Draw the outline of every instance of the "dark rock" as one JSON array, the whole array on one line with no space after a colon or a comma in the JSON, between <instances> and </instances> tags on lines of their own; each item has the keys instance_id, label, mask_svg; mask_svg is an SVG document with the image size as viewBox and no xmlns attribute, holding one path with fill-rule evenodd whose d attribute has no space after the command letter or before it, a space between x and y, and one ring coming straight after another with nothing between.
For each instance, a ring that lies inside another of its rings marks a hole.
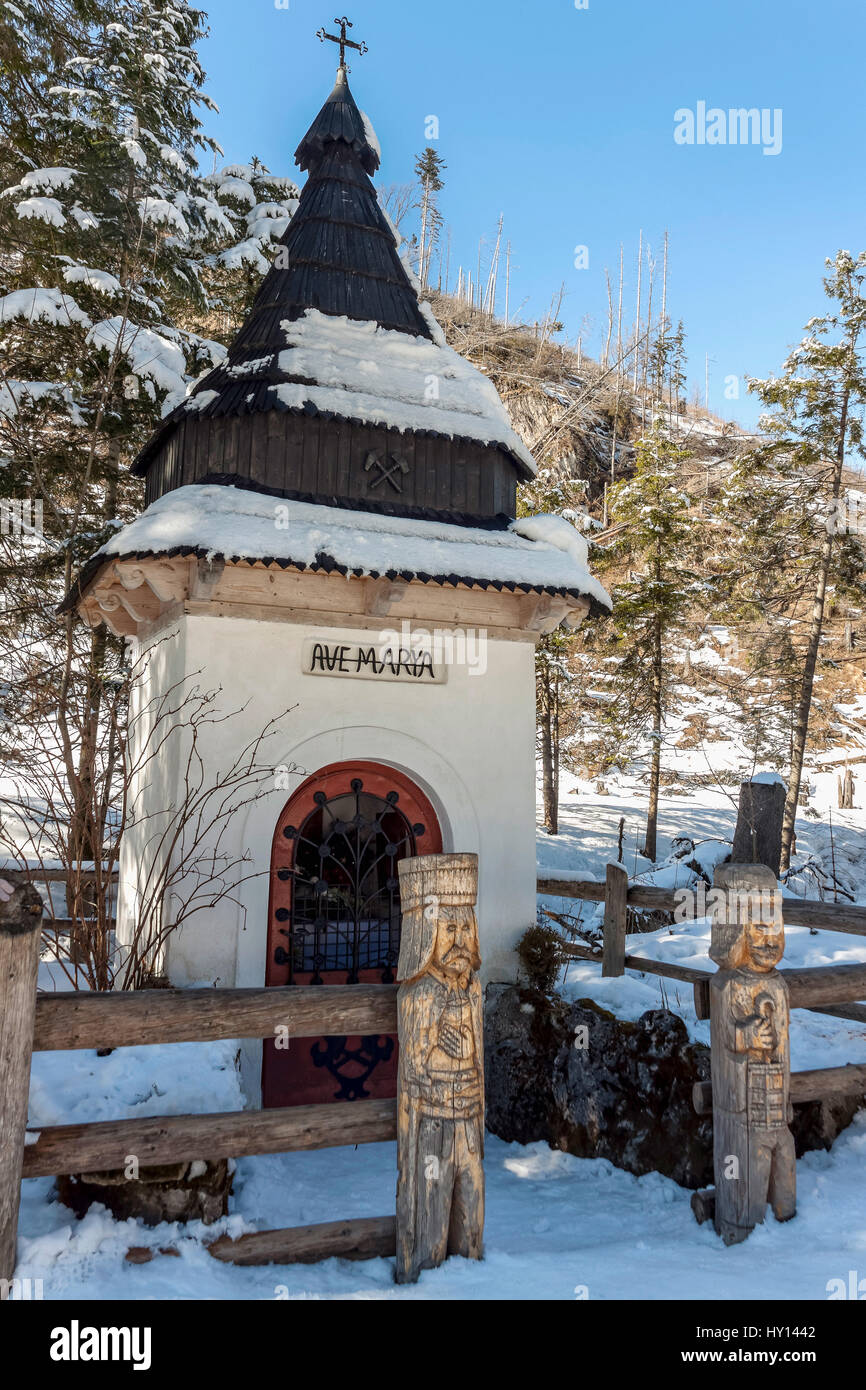
<instances>
[{"instance_id":1,"label":"dark rock","mask_svg":"<svg viewBox=\"0 0 866 1390\"><path fill-rule=\"evenodd\" d=\"M693 1111L692 1092L693 1082L709 1078L709 1050L689 1041L684 1021L666 1010L653 1010L634 1022L620 1021L588 999L571 1006L566 1023L571 1038L554 1059L553 1091L558 1123L556 1146L583 1157L603 1157L637 1175L656 1170L687 1187L698 1187L712 1180L711 1124Z\"/></svg>"},{"instance_id":2,"label":"dark rock","mask_svg":"<svg viewBox=\"0 0 866 1390\"><path fill-rule=\"evenodd\" d=\"M790 1127L795 1139L797 1157L801 1157L806 1152L823 1148L829 1150L839 1134L850 1125L854 1117L865 1101L863 1096L847 1096L830 1099L823 1099L794 1105L794 1119Z\"/></svg>"},{"instance_id":3,"label":"dark rock","mask_svg":"<svg viewBox=\"0 0 866 1390\"><path fill-rule=\"evenodd\" d=\"M555 994L503 984L488 986L485 1017L486 1043L487 1127L503 1140L525 1144L541 1140L580 1157L602 1157L637 1175L656 1170L693 1190L713 1183L712 1118L695 1114L692 1099L693 1084L710 1079L710 1049L690 1042L683 1019L665 1009L646 1012L638 1021L621 1021L589 999L570 1005ZM798 1156L812 1149L829 1148L862 1105L860 1096L795 1105L793 1128Z\"/></svg>"},{"instance_id":4,"label":"dark rock","mask_svg":"<svg viewBox=\"0 0 866 1390\"><path fill-rule=\"evenodd\" d=\"M554 995L552 999L536 989L491 983L486 992L485 1055L487 1126L494 1134L524 1144L540 1140L549 1140L555 1128L555 1108L552 1090L553 1060L566 1040L565 1021L568 1007Z\"/></svg>"},{"instance_id":5,"label":"dark rock","mask_svg":"<svg viewBox=\"0 0 866 1390\"><path fill-rule=\"evenodd\" d=\"M227 1160L141 1167L137 1179L127 1178L121 1170L63 1176L57 1179L58 1198L81 1218L93 1203L103 1204L118 1220L133 1218L152 1226L165 1222L184 1222L200 1220L209 1225L228 1213L228 1199L231 1192L232 1177Z\"/></svg>"}]
</instances>

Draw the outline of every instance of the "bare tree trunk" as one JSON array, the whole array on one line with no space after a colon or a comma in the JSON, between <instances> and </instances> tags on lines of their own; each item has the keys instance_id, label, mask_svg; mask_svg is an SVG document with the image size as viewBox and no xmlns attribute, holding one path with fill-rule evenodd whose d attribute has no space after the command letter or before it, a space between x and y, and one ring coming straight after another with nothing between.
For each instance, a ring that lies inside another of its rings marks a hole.
<instances>
[{"instance_id":1,"label":"bare tree trunk","mask_svg":"<svg viewBox=\"0 0 866 1390\"><path fill-rule=\"evenodd\" d=\"M419 277L422 287L426 285L426 254L427 230L430 195L429 184L425 182L423 186L421 213L421 231Z\"/></svg>"},{"instance_id":2,"label":"bare tree trunk","mask_svg":"<svg viewBox=\"0 0 866 1390\"><path fill-rule=\"evenodd\" d=\"M539 716L539 729L541 749L543 809L544 830L551 835L558 835L558 799L556 783L555 752L554 748L555 738L554 718L550 688L542 689L541 706Z\"/></svg>"},{"instance_id":3,"label":"bare tree trunk","mask_svg":"<svg viewBox=\"0 0 866 1390\"><path fill-rule=\"evenodd\" d=\"M623 286L624 269L623 262L623 246L621 242L620 252L619 287L617 334L617 371L615 404L611 443L610 483L616 482L616 453L618 438L619 417L623 380L622 330ZM607 485L605 485L605 526L607 523Z\"/></svg>"},{"instance_id":4,"label":"bare tree trunk","mask_svg":"<svg viewBox=\"0 0 866 1390\"><path fill-rule=\"evenodd\" d=\"M637 293L635 343L633 371L633 393L637 393L639 377L639 347L641 335L641 299L642 279L643 247L642 230L641 228L639 246Z\"/></svg>"},{"instance_id":5,"label":"bare tree trunk","mask_svg":"<svg viewBox=\"0 0 866 1390\"><path fill-rule=\"evenodd\" d=\"M602 366L605 370L608 366L614 319L612 291L609 269L605 268L605 273L608 301L608 323L606 341L602 357Z\"/></svg>"}]
</instances>

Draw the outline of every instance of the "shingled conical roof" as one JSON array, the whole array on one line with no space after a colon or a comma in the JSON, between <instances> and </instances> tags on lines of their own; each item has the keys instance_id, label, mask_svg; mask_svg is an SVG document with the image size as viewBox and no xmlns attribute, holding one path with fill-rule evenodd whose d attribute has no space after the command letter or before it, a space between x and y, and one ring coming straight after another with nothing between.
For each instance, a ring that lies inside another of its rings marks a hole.
<instances>
[{"instance_id":1,"label":"shingled conical roof","mask_svg":"<svg viewBox=\"0 0 866 1390\"><path fill-rule=\"evenodd\" d=\"M276 258L224 363L206 376L168 417L135 466L146 477L145 512L91 559L65 599L66 609L82 602L91 622L121 610L120 633L151 620L153 602L179 603L176 583L163 593L156 578L144 603L106 589L108 567L129 559L222 557L234 565L285 569L588 599L598 607L610 602L587 571L586 541L558 517L515 521L517 482L535 472L534 460L514 430L497 391L485 374L451 348L399 253L398 237L379 205L371 179L381 158L373 129L353 100L342 63L333 91L298 147L296 160L309 176ZM145 572L136 566L132 587Z\"/></svg>"},{"instance_id":2,"label":"shingled conical roof","mask_svg":"<svg viewBox=\"0 0 866 1390\"><path fill-rule=\"evenodd\" d=\"M340 68L334 89L300 144L294 158L301 169L310 172L296 212L281 242L284 251L266 277L248 319L231 348L229 363L286 346L280 331L281 322L295 320L308 309L364 321L374 321L383 327L430 338L430 328L420 312L417 297L399 255L393 232L380 206L370 176L379 168L380 156L375 135L353 99L344 68Z\"/></svg>"},{"instance_id":3,"label":"shingled conical roof","mask_svg":"<svg viewBox=\"0 0 866 1390\"><path fill-rule=\"evenodd\" d=\"M148 476L148 501L186 483L208 481L265 486L273 492L343 505L368 505L374 510L513 516L515 481L534 472L534 462L513 430L497 393L485 375L450 349L397 248L399 239L379 203L371 178L381 163L375 132L351 95L345 67L340 66L334 88L296 150L296 162L308 175L299 202L248 316L222 363L197 383L189 397L171 413L136 462L135 471ZM259 419L278 413L305 417L308 426ZM348 477L333 466L333 454L344 455L348 446ZM441 443L416 460L422 442L429 438ZM400 436L400 462L391 464L393 437ZM318 425L327 421L345 426L340 437Z\"/></svg>"}]
</instances>

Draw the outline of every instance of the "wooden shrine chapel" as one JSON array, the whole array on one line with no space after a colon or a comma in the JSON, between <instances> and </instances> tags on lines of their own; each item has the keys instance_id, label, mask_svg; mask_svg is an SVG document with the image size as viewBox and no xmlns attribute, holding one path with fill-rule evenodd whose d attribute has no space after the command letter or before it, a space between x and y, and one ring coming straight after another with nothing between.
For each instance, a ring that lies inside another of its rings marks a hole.
<instances>
[{"instance_id":1,"label":"wooden shrine chapel","mask_svg":"<svg viewBox=\"0 0 866 1390\"><path fill-rule=\"evenodd\" d=\"M218 849L230 860L249 858L234 889L168 934L160 969L174 985L248 986L394 981L401 929L398 860L439 851L479 855L478 917L484 980L515 978L515 944L535 918L535 647L542 634L608 607L607 595L588 570L586 540L561 517L515 518L517 486L536 470L490 380L448 346L373 189L380 154L373 128L352 97L342 43L336 84L296 151L306 182L274 263L226 356L165 419L133 467L145 483L145 510L87 563L70 598L86 621L128 637L140 672L133 705L140 712L186 681L218 692L223 721L200 733L205 772L217 776L276 718L279 731L266 745L274 771L233 817ZM245 1043L244 1082L253 1103L288 1104L389 1093L397 1069L393 1039L324 1039L280 1053ZM121 947L136 934L155 819L183 801L183 756L148 762L134 791L138 816L123 836L117 930Z\"/></svg>"}]
</instances>

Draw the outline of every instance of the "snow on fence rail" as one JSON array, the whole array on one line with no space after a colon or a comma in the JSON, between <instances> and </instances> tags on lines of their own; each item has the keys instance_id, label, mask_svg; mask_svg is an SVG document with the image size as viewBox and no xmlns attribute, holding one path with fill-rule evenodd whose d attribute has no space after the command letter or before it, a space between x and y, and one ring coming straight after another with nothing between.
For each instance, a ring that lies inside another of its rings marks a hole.
<instances>
[{"instance_id":1,"label":"snow on fence rail","mask_svg":"<svg viewBox=\"0 0 866 1390\"><path fill-rule=\"evenodd\" d=\"M31 1054L35 1050L104 1048L238 1037L266 1037L283 1027L290 1038L397 1031L397 986L367 985L324 989L309 987L87 994L74 991L37 997L36 986L43 904L26 873L5 872L0 882L0 1209L0 1290L14 1275L21 1179L123 1167L130 1152L144 1164L177 1163L207 1156L214 1159L394 1140L397 1136L398 1100L375 1100L206 1115L186 1115L26 1129ZM396 1218L385 1217L245 1235L234 1241L223 1238L211 1247L216 1258L244 1263L394 1255L396 1248Z\"/></svg>"}]
</instances>

